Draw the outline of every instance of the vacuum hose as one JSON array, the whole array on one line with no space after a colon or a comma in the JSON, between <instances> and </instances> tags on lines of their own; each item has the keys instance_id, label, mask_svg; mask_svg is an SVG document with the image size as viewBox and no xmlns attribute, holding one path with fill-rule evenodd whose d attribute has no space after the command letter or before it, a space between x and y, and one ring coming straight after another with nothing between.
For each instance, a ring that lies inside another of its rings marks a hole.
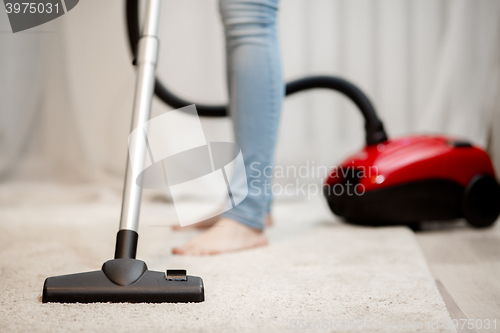
<instances>
[{"instance_id":1,"label":"vacuum hose","mask_svg":"<svg viewBox=\"0 0 500 333\"><path fill-rule=\"evenodd\" d=\"M382 123L378 117L374 107L368 98L359 88L347 81L338 77L328 76L312 76L292 81L286 84L286 96L302 91L311 89L322 88L330 89L341 92L353 101L362 113L365 121L366 144L371 145L381 143L387 141L387 136ZM156 78L155 85L155 94L164 102L174 108L181 108L188 105L195 104L199 115L206 117L223 117L228 116L229 112L225 105L205 105L185 100L175 95L164 86L158 78ZM126 0L126 16L129 42L134 59L136 59L137 45L141 36L139 21L139 0Z\"/></svg>"}]
</instances>

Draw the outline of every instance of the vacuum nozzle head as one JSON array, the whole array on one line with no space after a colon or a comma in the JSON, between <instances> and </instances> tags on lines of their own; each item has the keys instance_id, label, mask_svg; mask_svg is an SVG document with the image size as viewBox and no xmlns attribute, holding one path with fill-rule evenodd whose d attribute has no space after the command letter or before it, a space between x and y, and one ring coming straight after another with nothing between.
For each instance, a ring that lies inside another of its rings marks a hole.
<instances>
[{"instance_id":1,"label":"vacuum nozzle head","mask_svg":"<svg viewBox=\"0 0 500 333\"><path fill-rule=\"evenodd\" d=\"M107 262L103 265L103 270L60 276L50 277L45 280L43 291L42 302L77 303L114 302L148 303L177 302L204 302L204 291L203 280L199 277L186 275L184 279L167 279L166 273L147 270L146 264L140 260L132 259L115 259ZM108 277L109 275L115 282Z\"/></svg>"}]
</instances>

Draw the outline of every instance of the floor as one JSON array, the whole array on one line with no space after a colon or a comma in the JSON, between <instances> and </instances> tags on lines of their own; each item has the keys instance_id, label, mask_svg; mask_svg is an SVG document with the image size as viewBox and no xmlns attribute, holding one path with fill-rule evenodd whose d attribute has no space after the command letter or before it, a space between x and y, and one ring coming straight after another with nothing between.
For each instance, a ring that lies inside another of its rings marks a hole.
<instances>
[{"instance_id":1,"label":"floor","mask_svg":"<svg viewBox=\"0 0 500 333\"><path fill-rule=\"evenodd\" d=\"M458 324L457 332L500 332L500 222L492 228L484 229L477 229L471 228L462 221L441 229L438 224L428 224L429 230L417 232L416 236L438 287L452 319L456 319ZM487 318L491 321L496 320L496 331L492 326L489 330L479 326L485 326Z\"/></svg>"},{"instance_id":2,"label":"floor","mask_svg":"<svg viewBox=\"0 0 500 333\"><path fill-rule=\"evenodd\" d=\"M331 276L337 276L336 288L331 290L339 295L333 302L325 297L324 288L313 288L307 292L315 294L312 299L325 300L323 309L339 318L348 318L353 313L361 313L365 306L372 315L392 313L395 305L381 299L398 300L399 295L388 296L395 287L390 283L372 289L371 299L364 294L352 297L352 293L357 291L346 277L352 269L372 271L384 278L390 279L377 264L387 265L392 270L399 265L406 267L392 283L401 284L401 291L415 284L418 297L413 299L434 300L433 307L443 303L439 317L456 319L456 332L500 332L500 223L489 229L472 229L462 221L450 224L427 223L422 230L414 234L408 230L389 230L386 236L384 229L356 228L355 232L333 217L322 200L303 206L299 203L283 202L276 206L277 224L268 231L272 246L267 250L257 251L250 255L230 255L220 262L215 257L213 264L195 258L187 260L167 254L172 246L180 244L193 235L172 233L165 221L173 216L165 203L150 198L152 203L142 214L141 237L138 250L155 270L163 267L165 263L187 265L192 273L204 276L207 285L212 286L211 302L204 304L207 323L213 320L210 306L220 301L227 301L234 290L227 290L228 284L221 284L221 279L244 281L247 274L268 272L261 264L246 266L245 270L231 272L231 268L252 257L260 256L259 263L268 261L269 275L275 274L275 279L283 278L283 271L300 272L305 280L324 275L324 264L331 261ZM8 262L10 266L0 269L5 307L0 307L0 317L9 318L13 328L32 319L20 315L29 310L43 318L38 329L46 332L56 320L61 331L79 321L83 310L88 308L95 321L93 328L102 327L104 318L111 314L109 306L101 307L44 306L40 304L40 286L47 275L99 268L95 265L108 258L114 247L109 241L115 235L120 196L109 189L97 191L90 185L78 191L44 186L38 188L28 185L0 187L0 212L2 265ZM283 307L284 313L293 313L302 318L304 312L308 313L308 318L323 318L309 308L316 303L307 298L284 304L275 290L260 291L261 295L276 303L267 309L252 303L254 292L240 295L235 304L224 304L226 311L234 311L239 307L249 307L252 318L245 318L248 324L271 320L274 329L285 329L283 315L275 318L271 316L277 306ZM169 309L153 307L148 310L152 321L144 324L160 323L155 329L172 328L170 321L159 315ZM396 318L405 310L413 318L420 303L404 302L412 296L407 294L392 315ZM138 314L144 311L131 306L119 308L131 317L119 323L122 327L127 320L139 320ZM372 253L367 246L353 245L362 240L369 245L377 232L376 240L385 234L386 241L371 244L371 248L386 251L380 254ZM191 308L176 307L170 316L182 318ZM400 254L392 257L393 262L377 262L378 258L388 258L406 248L411 257ZM357 258L364 258L364 264L359 266L349 250L358 249ZM287 260L274 260L282 267L277 270L271 256ZM437 310L424 306L428 317ZM361 285L371 283L369 273ZM285 291L295 297L299 294L290 289ZM246 288L246 284L231 283L239 288ZM240 324L233 323L233 328L245 329ZM227 273L221 275L219 267L225 267ZM221 326L212 326L215 331L221 331ZM322 251L309 251L322 246ZM299 303L306 308L294 308ZM80 330L92 328L81 325ZM332 282L323 281L327 287ZM311 218L311 211L317 215ZM351 309L344 307L350 303ZM490 328L486 329L488 319Z\"/></svg>"},{"instance_id":3,"label":"floor","mask_svg":"<svg viewBox=\"0 0 500 333\"><path fill-rule=\"evenodd\" d=\"M452 320L414 234L407 227L367 228L347 225L336 220L328 210L323 199L312 202L280 202L275 205L276 225L268 231L270 245L262 248L217 256L201 257L173 256L171 246L182 244L198 231L173 231L175 212L172 206L164 202L148 202L142 208L138 258L145 260L151 270L163 271L167 268L185 268L190 275L202 276L205 284L205 302L184 304L111 304L107 303L81 304L40 303L43 281L48 276L95 270L112 255L120 206L120 195L105 189L98 192L92 185L82 188L35 187L29 183L28 186L0 187L0 326L0 331L66 332L71 331L141 332L145 331L264 332L314 331L377 332L396 332L400 330L381 328L388 323L412 326L406 332L456 332L443 329L443 323ZM438 331L429 327L429 323L440 322Z\"/></svg>"}]
</instances>

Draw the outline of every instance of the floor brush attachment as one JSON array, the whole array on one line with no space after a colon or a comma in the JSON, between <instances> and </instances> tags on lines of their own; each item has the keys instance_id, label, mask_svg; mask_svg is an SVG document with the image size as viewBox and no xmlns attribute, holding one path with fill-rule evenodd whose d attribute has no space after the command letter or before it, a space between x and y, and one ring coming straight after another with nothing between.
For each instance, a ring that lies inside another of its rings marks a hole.
<instances>
[{"instance_id":1,"label":"floor brush attachment","mask_svg":"<svg viewBox=\"0 0 500 333\"><path fill-rule=\"evenodd\" d=\"M169 302L204 302L204 288L202 279L199 277L186 275L186 270L167 270L166 273L148 270L146 263L136 259L122 258L110 260L104 263L101 270L74 274L50 277L45 280L43 291L42 302L77 303L110 302L152 303Z\"/></svg>"}]
</instances>

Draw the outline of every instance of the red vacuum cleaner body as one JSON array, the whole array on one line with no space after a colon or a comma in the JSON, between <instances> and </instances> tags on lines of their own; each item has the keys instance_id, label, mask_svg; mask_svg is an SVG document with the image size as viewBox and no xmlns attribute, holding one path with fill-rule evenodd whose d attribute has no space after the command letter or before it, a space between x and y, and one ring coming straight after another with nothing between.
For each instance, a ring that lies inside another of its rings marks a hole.
<instances>
[{"instance_id":1,"label":"red vacuum cleaner body","mask_svg":"<svg viewBox=\"0 0 500 333\"><path fill-rule=\"evenodd\" d=\"M332 211L352 223L375 226L401 224L411 225L424 220L451 220L464 217L474 227L484 227L492 225L500 214L500 187L495 177L495 172L488 154L482 149L467 142L444 136L428 136L422 135L388 140L384 142L366 146L360 151L350 156L336 168L332 170L324 185L324 193Z\"/></svg>"}]
</instances>

